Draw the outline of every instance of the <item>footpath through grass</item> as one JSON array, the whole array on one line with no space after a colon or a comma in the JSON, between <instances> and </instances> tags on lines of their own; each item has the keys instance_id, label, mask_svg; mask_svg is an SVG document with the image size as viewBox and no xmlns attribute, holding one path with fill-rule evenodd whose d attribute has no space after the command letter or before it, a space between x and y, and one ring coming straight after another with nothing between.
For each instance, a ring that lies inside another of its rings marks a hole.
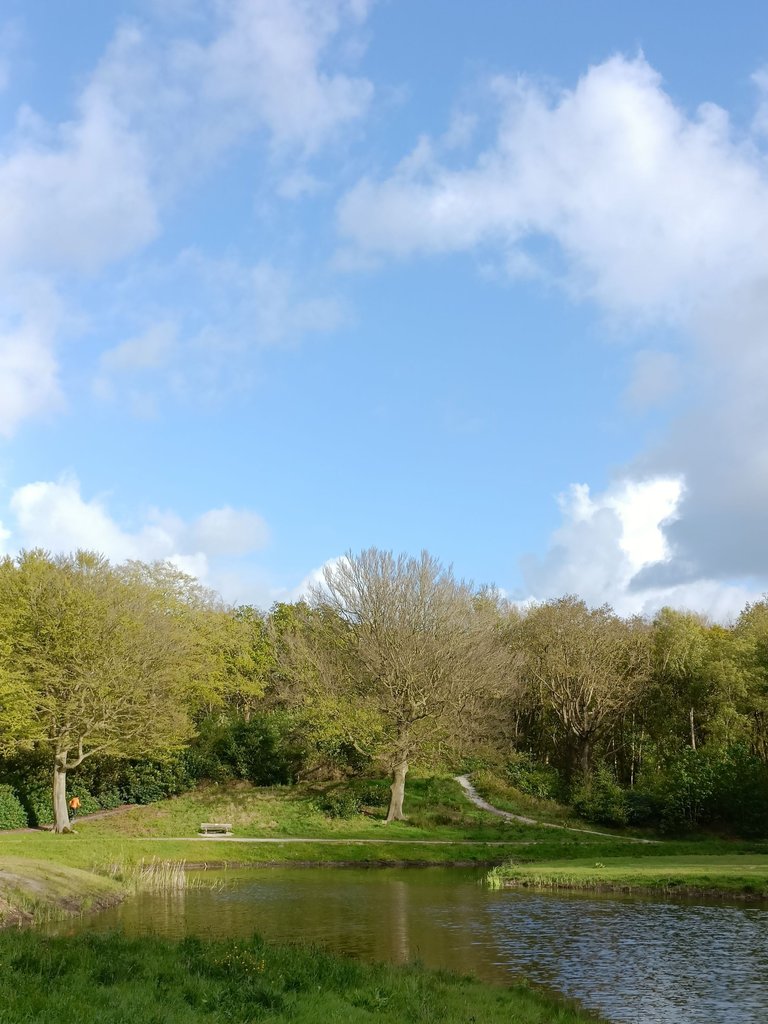
<instances>
[{"instance_id":1,"label":"footpath through grass","mask_svg":"<svg viewBox=\"0 0 768 1024\"><path fill-rule=\"evenodd\" d=\"M179 943L157 939L86 935L50 939L34 933L0 934L0 1021L48 1024L52 1021L76 1021L80 1024L225 1024L260 1022L302 1024L410 1024L585 1024L598 1019L574 1007L524 987L501 989L443 972L428 971L418 966L398 967L366 964L307 948L267 944L257 937L249 941L207 942L189 938Z\"/></svg>"},{"instance_id":2,"label":"footpath through grass","mask_svg":"<svg viewBox=\"0 0 768 1024\"><path fill-rule=\"evenodd\" d=\"M258 788L246 783L204 786L186 795L95 819L76 822L77 835L58 836L44 832L0 833L0 857L28 857L121 876L142 861L156 859L209 864L310 864L495 864L541 838L552 842L551 830L505 822L472 806L453 778L437 777L409 780L406 806L408 821L383 825L388 788L385 782L352 783L341 785ZM265 838L277 841L266 844L197 838L201 821L232 822L236 839ZM339 840L332 844L325 842L292 843L279 841L295 837L311 840ZM445 845L428 845L436 840Z\"/></svg>"},{"instance_id":3,"label":"footpath through grass","mask_svg":"<svg viewBox=\"0 0 768 1024\"><path fill-rule=\"evenodd\" d=\"M671 891L720 891L756 897L764 894L768 843L709 839L683 842L667 840L628 847L625 833L603 837L505 821L471 805L459 785L450 777L409 779L406 804L408 822L383 825L388 789L385 781L358 781L320 786L258 788L246 783L204 786L186 795L76 824L78 834L61 836L43 832L0 833L0 871L9 858L82 869L124 884L132 884L139 865L158 861L210 866L293 864L365 865L454 864L488 866L508 864L491 876L494 883ZM474 780L482 795L494 805L534 818L590 828L557 805L527 797L500 781L480 774ZM268 838L275 842L255 843L196 838L202 821L231 821L237 839ZM0 896L6 895L5 916L14 908L25 910L0 876ZM82 878L86 902L93 886ZM310 842L288 843L293 836Z\"/></svg>"},{"instance_id":4,"label":"footpath through grass","mask_svg":"<svg viewBox=\"0 0 768 1024\"><path fill-rule=\"evenodd\" d=\"M647 831L606 829L615 833L616 839L590 839L573 832L562 832L515 852L509 862L490 871L487 880L494 886L525 886L543 889L567 889L674 895L700 895L768 900L768 843L764 840L738 840L708 836L685 839L657 836ZM474 782L485 799L501 809L578 829L585 826L570 809L551 800L537 800L487 773L479 773ZM628 846L624 837L656 839L650 843Z\"/></svg>"}]
</instances>

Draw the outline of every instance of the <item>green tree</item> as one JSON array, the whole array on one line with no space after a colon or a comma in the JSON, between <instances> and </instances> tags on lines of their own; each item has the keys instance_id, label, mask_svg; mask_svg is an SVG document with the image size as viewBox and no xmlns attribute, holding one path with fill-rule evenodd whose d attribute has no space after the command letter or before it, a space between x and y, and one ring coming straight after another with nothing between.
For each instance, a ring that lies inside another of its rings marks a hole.
<instances>
[{"instance_id":1,"label":"green tree","mask_svg":"<svg viewBox=\"0 0 768 1024\"><path fill-rule=\"evenodd\" d=\"M425 551L416 559L371 548L358 554L349 553L325 569L323 584L314 588L311 599L314 609L326 613L334 660L344 671L325 673L329 683L340 679L343 685L326 687L336 714L354 716L376 724L368 733L375 742L375 753L391 773L392 781L387 821L402 819L406 776L412 761L441 748L454 748L461 743L467 722L473 717L472 706L498 678L507 664L507 650L498 638L498 619L476 595L468 584L456 580L451 571Z\"/></svg>"},{"instance_id":2,"label":"green tree","mask_svg":"<svg viewBox=\"0 0 768 1024\"><path fill-rule=\"evenodd\" d=\"M650 664L647 626L641 618L622 620L608 606L592 609L573 595L532 607L511 632L511 643L522 659L520 673L530 699L553 724L555 744L568 753L566 766L571 774L589 775L594 744L642 698L648 681Z\"/></svg>"},{"instance_id":3,"label":"green tree","mask_svg":"<svg viewBox=\"0 0 768 1024\"><path fill-rule=\"evenodd\" d=\"M170 606L149 573L114 568L99 555L84 552L55 558L40 550L22 553L15 561L7 557L0 565L0 606L3 610L2 670L33 702L35 728L25 736L49 747L52 756L55 832L69 829L66 789L67 773L96 753L136 757L164 752L180 745L189 736L188 683L198 670L188 617L180 606Z\"/></svg>"}]
</instances>

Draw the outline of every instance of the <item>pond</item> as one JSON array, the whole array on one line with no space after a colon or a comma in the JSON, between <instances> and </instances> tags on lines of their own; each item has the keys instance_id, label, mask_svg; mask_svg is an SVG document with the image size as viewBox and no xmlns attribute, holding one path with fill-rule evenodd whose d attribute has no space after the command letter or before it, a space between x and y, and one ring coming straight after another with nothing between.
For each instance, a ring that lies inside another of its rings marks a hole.
<instances>
[{"instance_id":1,"label":"pond","mask_svg":"<svg viewBox=\"0 0 768 1024\"><path fill-rule=\"evenodd\" d=\"M764 1024L768 1019L768 909L759 907L607 897L490 890L481 885L482 873L474 869L326 869L269 869L221 874L225 884L213 889L191 888L182 893L140 895L109 911L82 921L83 928L180 937L192 933L211 937L248 936L255 931L270 939L312 942L359 958L403 963L418 960L497 983L526 979L568 995L619 1024Z\"/></svg>"}]
</instances>

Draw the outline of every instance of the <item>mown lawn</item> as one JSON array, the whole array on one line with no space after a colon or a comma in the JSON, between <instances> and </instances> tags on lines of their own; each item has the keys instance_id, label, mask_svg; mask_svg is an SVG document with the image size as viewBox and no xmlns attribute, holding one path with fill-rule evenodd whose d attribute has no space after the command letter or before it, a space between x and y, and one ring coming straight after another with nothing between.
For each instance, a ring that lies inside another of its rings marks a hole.
<instances>
[{"instance_id":1,"label":"mown lawn","mask_svg":"<svg viewBox=\"0 0 768 1024\"><path fill-rule=\"evenodd\" d=\"M768 854L746 852L725 854L685 853L639 857L607 857L604 861L580 859L508 864L493 870L490 877L491 883L501 885L518 885L554 889L558 888L634 892L651 892L667 894L708 893L754 898L768 898Z\"/></svg>"},{"instance_id":2,"label":"mown lawn","mask_svg":"<svg viewBox=\"0 0 768 1024\"><path fill-rule=\"evenodd\" d=\"M156 939L85 935L51 939L33 933L0 934L0 1021L48 1024L52 1021L76 1021L80 1024L249 1024L253 1022L304 1024L409 1024L581 1024L598 1019L564 1003L522 987L500 989L443 972L428 971L417 966L395 968L383 965L368 965L311 949L267 944L257 937L249 941L205 942L189 938L180 943Z\"/></svg>"}]
</instances>

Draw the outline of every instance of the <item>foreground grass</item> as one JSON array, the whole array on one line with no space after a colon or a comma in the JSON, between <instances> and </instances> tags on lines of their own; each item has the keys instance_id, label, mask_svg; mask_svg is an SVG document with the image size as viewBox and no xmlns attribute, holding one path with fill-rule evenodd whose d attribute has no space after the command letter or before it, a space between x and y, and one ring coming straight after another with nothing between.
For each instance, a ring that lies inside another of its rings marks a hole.
<instances>
[{"instance_id":1,"label":"foreground grass","mask_svg":"<svg viewBox=\"0 0 768 1024\"><path fill-rule=\"evenodd\" d=\"M123 885L111 878L55 863L25 858L3 858L0 862L0 927L36 921L54 920L66 916L104 908L120 900L124 893Z\"/></svg>"},{"instance_id":2,"label":"foreground grass","mask_svg":"<svg viewBox=\"0 0 768 1024\"><path fill-rule=\"evenodd\" d=\"M1 1021L47 1024L54 1020L75 1020L82 1024L199 1024L262 1022L302 1024L362 1024L371 1020L381 1024L465 1024L472 1021L494 1024L583 1024L596 1018L527 988L500 989L443 972L428 971L418 966L401 968L364 964L311 949L267 944L256 936L250 941L206 942L191 938L178 943L154 939L86 935L51 939L32 933L0 934L0 1017Z\"/></svg>"},{"instance_id":3,"label":"foreground grass","mask_svg":"<svg viewBox=\"0 0 768 1024\"><path fill-rule=\"evenodd\" d=\"M700 854L682 853L675 856L614 857L601 861L581 859L509 864L493 869L489 874L489 884L500 886L526 886L548 889L570 889L689 895L715 895L768 900L768 854L744 853L738 854Z\"/></svg>"}]
</instances>

